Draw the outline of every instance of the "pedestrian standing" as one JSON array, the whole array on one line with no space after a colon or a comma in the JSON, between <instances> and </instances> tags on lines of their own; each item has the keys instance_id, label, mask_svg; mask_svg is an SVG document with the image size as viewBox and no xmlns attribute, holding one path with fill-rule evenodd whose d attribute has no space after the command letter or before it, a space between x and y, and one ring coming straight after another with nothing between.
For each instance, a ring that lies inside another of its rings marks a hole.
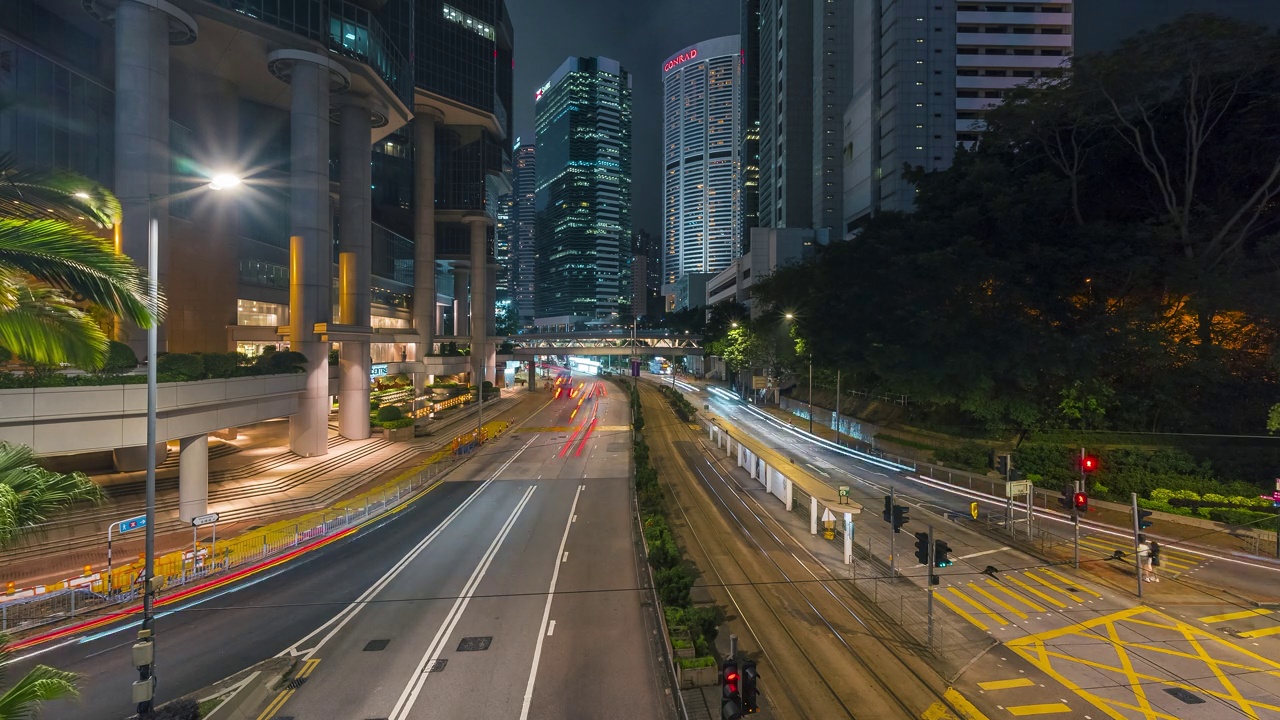
<instances>
[{"instance_id":1,"label":"pedestrian standing","mask_svg":"<svg viewBox=\"0 0 1280 720\"><path fill-rule=\"evenodd\" d=\"M1152 582L1160 582L1159 575L1155 573L1154 568L1159 566L1160 562L1160 555L1161 549L1158 541L1152 540L1150 543L1148 560L1147 561L1147 569Z\"/></svg>"},{"instance_id":2,"label":"pedestrian standing","mask_svg":"<svg viewBox=\"0 0 1280 720\"><path fill-rule=\"evenodd\" d=\"M1152 572L1151 549L1149 544L1144 540L1138 545L1137 550L1139 561L1141 580L1145 582L1152 582Z\"/></svg>"}]
</instances>

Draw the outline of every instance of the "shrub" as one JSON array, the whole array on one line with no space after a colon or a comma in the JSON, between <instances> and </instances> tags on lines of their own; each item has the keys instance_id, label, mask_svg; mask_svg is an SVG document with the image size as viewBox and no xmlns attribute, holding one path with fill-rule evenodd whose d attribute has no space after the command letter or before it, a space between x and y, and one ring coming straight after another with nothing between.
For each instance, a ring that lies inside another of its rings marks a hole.
<instances>
[{"instance_id":1,"label":"shrub","mask_svg":"<svg viewBox=\"0 0 1280 720\"><path fill-rule=\"evenodd\" d=\"M1276 515L1272 513L1264 513L1250 510L1231 508L1209 508L1207 513L1210 520L1236 526L1252 526L1270 529L1274 527Z\"/></svg>"},{"instance_id":2,"label":"shrub","mask_svg":"<svg viewBox=\"0 0 1280 720\"><path fill-rule=\"evenodd\" d=\"M694 638L701 638L708 644L712 644L717 636L717 628L719 620L719 611L713 607L700 606L683 609L683 620Z\"/></svg>"},{"instance_id":3,"label":"shrub","mask_svg":"<svg viewBox=\"0 0 1280 720\"><path fill-rule=\"evenodd\" d=\"M299 372L303 370L307 360L303 354L295 351L276 351L269 353L265 353L259 356L256 365L263 371L270 374Z\"/></svg>"},{"instance_id":4,"label":"shrub","mask_svg":"<svg viewBox=\"0 0 1280 720\"><path fill-rule=\"evenodd\" d=\"M695 580L681 564L672 567L658 570L654 574L654 578L661 601L666 605L687 606L691 604L690 590Z\"/></svg>"},{"instance_id":5,"label":"shrub","mask_svg":"<svg viewBox=\"0 0 1280 720\"><path fill-rule=\"evenodd\" d=\"M215 353L205 353L201 357L205 376L211 378L229 378L235 375L239 366L239 358L237 353Z\"/></svg>"},{"instance_id":6,"label":"shrub","mask_svg":"<svg viewBox=\"0 0 1280 720\"><path fill-rule=\"evenodd\" d=\"M108 347L108 355L100 372L107 373L118 373L125 372L135 369L139 364L136 355L131 347L118 341L110 341Z\"/></svg>"},{"instance_id":7,"label":"shrub","mask_svg":"<svg viewBox=\"0 0 1280 720\"><path fill-rule=\"evenodd\" d=\"M328 356L328 361L331 366L337 366L339 363L339 351L336 349L330 349Z\"/></svg>"},{"instance_id":8,"label":"shrub","mask_svg":"<svg viewBox=\"0 0 1280 720\"><path fill-rule=\"evenodd\" d=\"M150 716L154 720L199 720L199 705L195 699L183 698L168 703L156 709Z\"/></svg>"},{"instance_id":9,"label":"shrub","mask_svg":"<svg viewBox=\"0 0 1280 720\"><path fill-rule=\"evenodd\" d=\"M204 367L202 359L198 355L183 353L168 353L158 356L156 369L157 375L165 375L175 381L192 381L204 379Z\"/></svg>"},{"instance_id":10,"label":"shrub","mask_svg":"<svg viewBox=\"0 0 1280 720\"><path fill-rule=\"evenodd\" d=\"M403 418L403 412L398 406L386 406L377 409L376 418L378 422L385 423L399 420Z\"/></svg>"},{"instance_id":11,"label":"shrub","mask_svg":"<svg viewBox=\"0 0 1280 720\"><path fill-rule=\"evenodd\" d=\"M715 658L711 656L704 656L693 658L680 658L679 663L683 669L694 669L706 667L713 667L716 663Z\"/></svg>"},{"instance_id":12,"label":"shrub","mask_svg":"<svg viewBox=\"0 0 1280 720\"><path fill-rule=\"evenodd\" d=\"M966 470L981 473L985 473L990 463L990 456L988 448L976 443L966 443L958 447L948 448L941 448L935 451L934 456L941 463Z\"/></svg>"},{"instance_id":13,"label":"shrub","mask_svg":"<svg viewBox=\"0 0 1280 720\"><path fill-rule=\"evenodd\" d=\"M389 429L398 429L414 426L414 419L410 417L403 417L395 420L387 421L381 423L382 427Z\"/></svg>"},{"instance_id":14,"label":"shrub","mask_svg":"<svg viewBox=\"0 0 1280 720\"><path fill-rule=\"evenodd\" d=\"M494 387L493 382L486 380L483 383L483 387L486 392L491 391Z\"/></svg>"}]
</instances>

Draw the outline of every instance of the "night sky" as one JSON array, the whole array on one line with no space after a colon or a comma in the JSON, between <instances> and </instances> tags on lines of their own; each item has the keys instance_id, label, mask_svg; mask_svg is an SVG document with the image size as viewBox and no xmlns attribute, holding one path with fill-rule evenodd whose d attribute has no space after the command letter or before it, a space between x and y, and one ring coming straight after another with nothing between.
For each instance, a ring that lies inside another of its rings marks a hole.
<instances>
[{"instance_id":1,"label":"night sky","mask_svg":"<svg viewBox=\"0 0 1280 720\"><path fill-rule=\"evenodd\" d=\"M515 31L514 132L529 141L534 137L534 93L569 56L605 56L619 61L633 75L633 228L661 234L660 186L661 114L661 64L666 58L685 47L707 39L739 32L739 0L507 0Z\"/></svg>"}]
</instances>

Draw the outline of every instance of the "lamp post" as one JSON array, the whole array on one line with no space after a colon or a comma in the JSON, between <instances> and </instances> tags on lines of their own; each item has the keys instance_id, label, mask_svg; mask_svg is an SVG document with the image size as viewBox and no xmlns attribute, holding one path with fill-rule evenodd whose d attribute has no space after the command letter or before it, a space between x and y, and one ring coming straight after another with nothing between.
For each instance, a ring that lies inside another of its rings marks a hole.
<instances>
[{"instance_id":1,"label":"lamp post","mask_svg":"<svg viewBox=\"0 0 1280 720\"><path fill-rule=\"evenodd\" d=\"M142 625L138 635L140 644L146 649L141 655L147 661L139 665L139 682L155 685L154 662L155 637L154 628L154 597L156 589L154 579L155 547L155 512L157 392L157 354L159 317L147 329L146 339L147 353L146 475L145 482L145 539L143 609ZM158 308L158 222L154 215L154 203L184 194L184 191L161 196L150 195L147 200L148 234L147 265L148 273L148 296L152 308ZM216 174L205 187L219 191L237 186L241 181L236 175ZM153 693L147 693L148 699L138 704L138 715L149 715L153 708Z\"/></svg>"}]
</instances>

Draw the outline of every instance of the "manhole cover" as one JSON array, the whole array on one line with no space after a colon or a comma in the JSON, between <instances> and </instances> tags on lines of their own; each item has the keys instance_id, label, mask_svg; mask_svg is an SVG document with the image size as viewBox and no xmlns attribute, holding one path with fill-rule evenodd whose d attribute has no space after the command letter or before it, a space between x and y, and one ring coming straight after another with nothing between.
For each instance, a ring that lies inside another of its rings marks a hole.
<instances>
[{"instance_id":1,"label":"manhole cover","mask_svg":"<svg viewBox=\"0 0 1280 720\"><path fill-rule=\"evenodd\" d=\"M377 652L385 649L389 643L389 639L377 639L369 641L364 647L362 651L369 652Z\"/></svg>"},{"instance_id":2,"label":"manhole cover","mask_svg":"<svg viewBox=\"0 0 1280 720\"><path fill-rule=\"evenodd\" d=\"M435 659L429 664L424 672L429 673L433 673L442 672L445 668L447 664L447 659Z\"/></svg>"},{"instance_id":3,"label":"manhole cover","mask_svg":"<svg viewBox=\"0 0 1280 720\"><path fill-rule=\"evenodd\" d=\"M492 636L474 636L472 637L464 637L459 644L457 648L458 651L483 651L488 649L492 640Z\"/></svg>"},{"instance_id":4,"label":"manhole cover","mask_svg":"<svg viewBox=\"0 0 1280 720\"><path fill-rule=\"evenodd\" d=\"M1204 699L1182 688L1166 688L1165 692L1186 704L1201 704L1206 703Z\"/></svg>"},{"instance_id":5,"label":"manhole cover","mask_svg":"<svg viewBox=\"0 0 1280 720\"><path fill-rule=\"evenodd\" d=\"M307 678L295 678L288 681L285 686L288 689L298 689L307 682Z\"/></svg>"}]
</instances>

